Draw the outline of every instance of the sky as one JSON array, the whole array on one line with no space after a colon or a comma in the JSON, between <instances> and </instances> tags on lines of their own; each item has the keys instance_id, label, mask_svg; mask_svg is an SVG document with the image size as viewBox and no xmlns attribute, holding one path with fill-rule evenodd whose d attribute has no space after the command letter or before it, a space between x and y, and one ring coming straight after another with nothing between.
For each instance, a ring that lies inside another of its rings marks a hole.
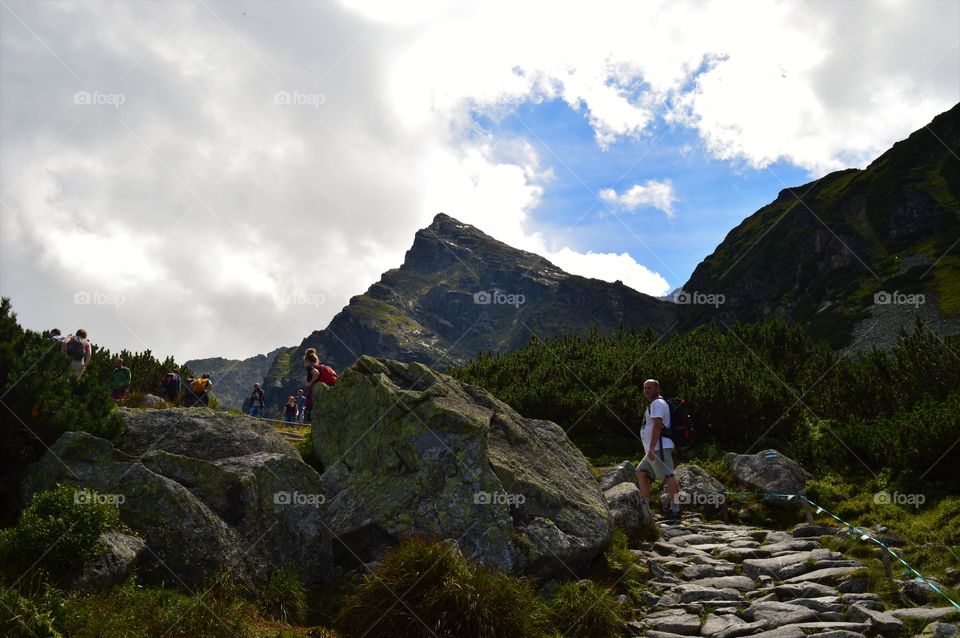
<instances>
[{"instance_id":1,"label":"sky","mask_svg":"<svg viewBox=\"0 0 960 638\"><path fill-rule=\"evenodd\" d=\"M960 0L872 1L547 3L347 2L23 2L0 0L0 295L11 297L21 324L33 329L85 327L95 343L187 359L214 356L240 358L298 344L389 269L400 266L416 232L443 211L514 246L541 254L569 272L625 284L654 296L677 289L738 223L787 189L843 168L863 168L882 152L960 101Z\"/></svg>"}]
</instances>

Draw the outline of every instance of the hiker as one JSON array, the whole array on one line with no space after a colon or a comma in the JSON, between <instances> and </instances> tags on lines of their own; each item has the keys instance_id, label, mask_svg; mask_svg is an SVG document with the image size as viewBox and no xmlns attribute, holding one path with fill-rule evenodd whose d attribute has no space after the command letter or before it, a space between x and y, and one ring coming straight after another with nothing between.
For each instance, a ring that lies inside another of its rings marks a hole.
<instances>
[{"instance_id":1,"label":"hiker","mask_svg":"<svg viewBox=\"0 0 960 638\"><path fill-rule=\"evenodd\" d=\"M118 356L115 359L115 367L110 376L110 386L112 393L112 398L117 402L121 401L125 397L129 390L132 382L132 375L130 369L123 365L123 359Z\"/></svg>"},{"instance_id":2,"label":"hiker","mask_svg":"<svg viewBox=\"0 0 960 638\"><path fill-rule=\"evenodd\" d=\"M264 394L259 383L255 383L250 398L250 403L249 414L254 417L261 418L263 417L263 409L265 405Z\"/></svg>"},{"instance_id":3,"label":"hiker","mask_svg":"<svg viewBox=\"0 0 960 638\"><path fill-rule=\"evenodd\" d=\"M58 345L62 344L64 339L61 332L58 328L53 328L49 333L47 339L52 342Z\"/></svg>"},{"instance_id":4,"label":"hiker","mask_svg":"<svg viewBox=\"0 0 960 638\"><path fill-rule=\"evenodd\" d=\"M172 405L178 405L181 388L181 378L175 371L171 370L162 377L161 382L162 394Z\"/></svg>"},{"instance_id":5,"label":"hiker","mask_svg":"<svg viewBox=\"0 0 960 638\"><path fill-rule=\"evenodd\" d=\"M335 384L337 380L337 375L333 368L320 362L317 352L315 348L310 348L305 352L304 362L307 372L307 386L305 404L305 420L309 422L312 418L313 396L313 387L319 382L331 386Z\"/></svg>"},{"instance_id":6,"label":"hiker","mask_svg":"<svg viewBox=\"0 0 960 638\"><path fill-rule=\"evenodd\" d=\"M83 329L78 329L74 335L70 335L62 342L61 347L62 351L67 355L70 360L72 370L79 380L88 365L92 356L92 350L90 342L87 339L87 332Z\"/></svg>"},{"instance_id":7,"label":"hiker","mask_svg":"<svg viewBox=\"0 0 960 638\"><path fill-rule=\"evenodd\" d=\"M295 398L297 409L297 419L298 423L304 423L304 415L306 399L303 389L299 389L297 394Z\"/></svg>"},{"instance_id":8,"label":"hiker","mask_svg":"<svg viewBox=\"0 0 960 638\"><path fill-rule=\"evenodd\" d=\"M660 383L654 379L649 379L644 382L643 391L646 398L650 402L644 414L645 421L641 436L644 449L644 457L635 470L641 494L650 503L651 481L654 477L663 479L671 506L667 518L674 521L680 519L677 481L674 476L672 455L674 444L664 431L669 429L671 424L669 403L661 396Z\"/></svg>"},{"instance_id":9,"label":"hiker","mask_svg":"<svg viewBox=\"0 0 960 638\"><path fill-rule=\"evenodd\" d=\"M289 395L284 410L284 421L287 423L296 423L299 410L294 395Z\"/></svg>"},{"instance_id":10,"label":"hiker","mask_svg":"<svg viewBox=\"0 0 960 638\"><path fill-rule=\"evenodd\" d=\"M209 405L209 392L213 386L208 374L204 373L201 377L193 380L190 387L194 398L193 401L193 405L201 404L205 406Z\"/></svg>"}]
</instances>

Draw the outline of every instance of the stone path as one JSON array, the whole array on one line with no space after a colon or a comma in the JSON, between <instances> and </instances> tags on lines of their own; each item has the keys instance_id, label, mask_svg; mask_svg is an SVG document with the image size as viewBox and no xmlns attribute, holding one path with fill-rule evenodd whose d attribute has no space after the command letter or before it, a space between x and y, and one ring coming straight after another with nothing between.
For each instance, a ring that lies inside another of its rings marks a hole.
<instances>
[{"instance_id":1,"label":"stone path","mask_svg":"<svg viewBox=\"0 0 960 638\"><path fill-rule=\"evenodd\" d=\"M908 635L903 620L910 618L928 622L923 636L960 638L956 626L943 621L958 618L952 607L927 607L887 610L879 595L867 591L869 582L863 565L823 546L817 539L821 534L836 533L836 528L802 525L790 532L765 530L753 527L705 522L697 515L685 514L681 522L660 521L663 538L657 542L640 544L633 552L640 563L648 565L653 577L650 585L661 594L649 593L649 611L644 619L628 623L629 635L668 638L680 636L702 636L706 638L738 638L745 635L760 638L845 638L863 635L889 637Z\"/></svg>"}]
</instances>

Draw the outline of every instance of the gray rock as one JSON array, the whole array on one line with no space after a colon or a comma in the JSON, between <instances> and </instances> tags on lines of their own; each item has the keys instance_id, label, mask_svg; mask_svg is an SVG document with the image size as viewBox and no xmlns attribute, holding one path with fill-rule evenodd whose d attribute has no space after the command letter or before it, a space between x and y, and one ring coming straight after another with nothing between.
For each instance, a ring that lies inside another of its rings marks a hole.
<instances>
[{"instance_id":1,"label":"gray rock","mask_svg":"<svg viewBox=\"0 0 960 638\"><path fill-rule=\"evenodd\" d=\"M806 563L829 558L832 553L827 549L817 549L804 552L796 552L774 557L759 559L748 559L743 561L743 574L754 579L763 573L779 580L787 579L804 573L811 570L811 566Z\"/></svg>"},{"instance_id":2,"label":"gray rock","mask_svg":"<svg viewBox=\"0 0 960 638\"><path fill-rule=\"evenodd\" d=\"M913 608L907 608L890 610L888 613L892 616L899 619L908 619L934 621L960 619L960 612L952 607L915 607Z\"/></svg>"},{"instance_id":3,"label":"gray rock","mask_svg":"<svg viewBox=\"0 0 960 638\"><path fill-rule=\"evenodd\" d=\"M676 585L672 591L678 598L680 603L687 603L699 601L709 601L738 602L740 599L740 594L736 589L730 588L723 588L705 587L698 585L687 583Z\"/></svg>"},{"instance_id":4,"label":"gray rock","mask_svg":"<svg viewBox=\"0 0 960 638\"><path fill-rule=\"evenodd\" d=\"M899 636L902 626L902 622L893 616L885 612L873 610L862 606L858 604L852 604L848 613L849 620L856 622L865 622L870 626L871 630L884 636L894 637Z\"/></svg>"},{"instance_id":5,"label":"gray rock","mask_svg":"<svg viewBox=\"0 0 960 638\"><path fill-rule=\"evenodd\" d=\"M848 604L852 604L856 603L862 606L879 611L885 610L885 605L880 596L874 593L861 593L845 593L843 596L843 601Z\"/></svg>"},{"instance_id":6,"label":"gray rock","mask_svg":"<svg viewBox=\"0 0 960 638\"><path fill-rule=\"evenodd\" d=\"M775 556L779 554L818 549L824 547L817 541L813 540L791 539L792 540L783 541L761 545L760 548L769 552L770 556Z\"/></svg>"},{"instance_id":7,"label":"gray rock","mask_svg":"<svg viewBox=\"0 0 960 638\"><path fill-rule=\"evenodd\" d=\"M934 622L927 625L920 634L924 638L956 638L958 635L958 629L956 625L938 622Z\"/></svg>"},{"instance_id":8,"label":"gray rock","mask_svg":"<svg viewBox=\"0 0 960 638\"><path fill-rule=\"evenodd\" d=\"M922 605L935 599L938 595L929 583L919 578L906 580L903 584L903 591L909 600L918 605ZM938 588L942 589L942 585L936 581L932 581Z\"/></svg>"},{"instance_id":9,"label":"gray rock","mask_svg":"<svg viewBox=\"0 0 960 638\"><path fill-rule=\"evenodd\" d=\"M743 614L746 619L754 621L762 620L772 627L780 627L791 624L807 622L814 622L819 620L817 613L807 607L774 601L759 601L753 603L744 610Z\"/></svg>"},{"instance_id":10,"label":"gray rock","mask_svg":"<svg viewBox=\"0 0 960 638\"><path fill-rule=\"evenodd\" d=\"M725 503L724 486L703 469L698 466L690 464L685 464L677 467L675 471L675 476L680 489L678 497L680 502L681 509L685 511L696 511L716 515Z\"/></svg>"},{"instance_id":11,"label":"gray rock","mask_svg":"<svg viewBox=\"0 0 960 638\"><path fill-rule=\"evenodd\" d=\"M815 611L822 616L825 612L840 612L844 610L846 605L842 603L839 596L823 596L825 597L801 598L797 598L790 601L790 604L798 605L806 607Z\"/></svg>"},{"instance_id":12,"label":"gray rock","mask_svg":"<svg viewBox=\"0 0 960 638\"><path fill-rule=\"evenodd\" d=\"M805 635L802 629L796 626L781 626L777 628L750 635L756 638L803 638Z\"/></svg>"},{"instance_id":13,"label":"gray rock","mask_svg":"<svg viewBox=\"0 0 960 638\"><path fill-rule=\"evenodd\" d=\"M621 483L631 483L639 487L635 472L636 465L630 461L624 460L620 464L603 470L600 479L600 489L604 492Z\"/></svg>"},{"instance_id":14,"label":"gray rock","mask_svg":"<svg viewBox=\"0 0 960 638\"><path fill-rule=\"evenodd\" d=\"M263 583L273 568L297 567L308 584L328 582L334 574L331 540L323 519L323 485L317 472L273 429L249 417L216 414L205 409L170 409L162 410L120 410L127 427L116 445L83 432L68 432L62 435L30 473L24 485L25 496L51 487L58 482L124 498L119 509L121 520L147 543L136 573L145 582L174 582L192 588L219 572L226 572L246 583ZM276 495L286 493L288 504L278 503ZM315 495L316 505L299 502Z\"/></svg>"},{"instance_id":15,"label":"gray rock","mask_svg":"<svg viewBox=\"0 0 960 638\"><path fill-rule=\"evenodd\" d=\"M335 386L315 386L312 435L313 449L325 468L324 479L332 495L328 500L331 530L352 552L364 560L375 559L402 537L456 538L465 555L497 567L542 578L570 576L570 570L584 572L610 542L613 520L587 460L555 422L525 418L481 388L465 384L416 362L409 364L363 356L341 374Z\"/></svg>"},{"instance_id":16,"label":"gray rock","mask_svg":"<svg viewBox=\"0 0 960 638\"><path fill-rule=\"evenodd\" d=\"M839 592L837 589L820 583L812 582L799 582L788 584L782 584L775 586L772 590L781 601L787 601L798 598L812 598L828 596L838 596Z\"/></svg>"},{"instance_id":17,"label":"gray rock","mask_svg":"<svg viewBox=\"0 0 960 638\"><path fill-rule=\"evenodd\" d=\"M604 492L604 498L611 514L614 527L620 529L630 538L636 538L645 535L655 524L646 499L642 495L638 487L632 483L622 481Z\"/></svg>"},{"instance_id":18,"label":"gray rock","mask_svg":"<svg viewBox=\"0 0 960 638\"><path fill-rule=\"evenodd\" d=\"M705 637L710 638L732 627L741 627L749 623L733 614L722 614L711 613L706 618L700 630L700 634Z\"/></svg>"},{"instance_id":19,"label":"gray rock","mask_svg":"<svg viewBox=\"0 0 960 638\"><path fill-rule=\"evenodd\" d=\"M813 634L809 634L807 638L861 638L864 634L861 632L845 630L829 630Z\"/></svg>"},{"instance_id":20,"label":"gray rock","mask_svg":"<svg viewBox=\"0 0 960 638\"><path fill-rule=\"evenodd\" d=\"M741 592L746 592L754 589L754 583L749 577L738 575L731 575L712 578L705 578L692 581L690 584L705 587L711 587L723 589L728 588L734 589Z\"/></svg>"},{"instance_id":21,"label":"gray rock","mask_svg":"<svg viewBox=\"0 0 960 638\"><path fill-rule=\"evenodd\" d=\"M846 580L850 575L858 573L864 569L862 566L847 566L843 567L832 567L823 569L819 569L784 579L783 582L787 584L801 582L838 583Z\"/></svg>"},{"instance_id":22,"label":"gray rock","mask_svg":"<svg viewBox=\"0 0 960 638\"><path fill-rule=\"evenodd\" d=\"M99 592L110 588L124 581L133 574L135 564L146 546L143 540L135 536L114 531L108 531L101 534L97 541L103 551L87 564L83 568L80 576L72 583L71 587L87 592Z\"/></svg>"},{"instance_id":23,"label":"gray rock","mask_svg":"<svg viewBox=\"0 0 960 638\"><path fill-rule=\"evenodd\" d=\"M806 631L828 633L839 632L845 634L850 634L854 636L860 636L870 628L867 623L861 623L847 622L839 620L837 621L826 621L799 623L792 626Z\"/></svg>"},{"instance_id":24,"label":"gray rock","mask_svg":"<svg viewBox=\"0 0 960 638\"><path fill-rule=\"evenodd\" d=\"M741 562L747 559L762 559L771 556L768 551L754 547L732 547L720 552L719 556L723 559L734 562Z\"/></svg>"},{"instance_id":25,"label":"gray rock","mask_svg":"<svg viewBox=\"0 0 960 638\"><path fill-rule=\"evenodd\" d=\"M732 625L725 629L714 635L714 638L737 638L754 634L758 631L766 629L768 625L766 621L761 620L740 625Z\"/></svg>"},{"instance_id":26,"label":"gray rock","mask_svg":"<svg viewBox=\"0 0 960 638\"><path fill-rule=\"evenodd\" d=\"M841 581L837 587L838 590L843 593L862 593L866 592L870 583L868 576L862 575L854 574Z\"/></svg>"},{"instance_id":27,"label":"gray rock","mask_svg":"<svg viewBox=\"0 0 960 638\"><path fill-rule=\"evenodd\" d=\"M139 402L141 407L146 408L161 408L165 405L165 401L160 397L149 393L144 395L143 395Z\"/></svg>"},{"instance_id":28,"label":"gray rock","mask_svg":"<svg viewBox=\"0 0 960 638\"><path fill-rule=\"evenodd\" d=\"M728 576L734 574L734 566L730 564L725 565L721 564L706 563L708 564L697 564L688 566L683 569L683 574L684 578L694 580L717 577Z\"/></svg>"},{"instance_id":29,"label":"gray rock","mask_svg":"<svg viewBox=\"0 0 960 638\"><path fill-rule=\"evenodd\" d=\"M648 615L644 621L645 625L654 631L690 636L695 636L699 634L700 626L700 617L682 610L672 609L662 612L658 612Z\"/></svg>"},{"instance_id":30,"label":"gray rock","mask_svg":"<svg viewBox=\"0 0 960 638\"><path fill-rule=\"evenodd\" d=\"M755 491L768 493L799 494L803 491L805 484L811 477L798 463L774 450L766 450L753 455L744 455L732 453L725 454L725 460L730 471L741 484ZM790 503L799 506L800 501L797 497L789 501L785 498L771 497L763 500L776 505Z\"/></svg>"},{"instance_id":31,"label":"gray rock","mask_svg":"<svg viewBox=\"0 0 960 638\"><path fill-rule=\"evenodd\" d=\"M792 535L796 538L805 538L836 535L838 528L830 526L811 524L799 524L792 530Z\"/></svg>"}]
</instances>

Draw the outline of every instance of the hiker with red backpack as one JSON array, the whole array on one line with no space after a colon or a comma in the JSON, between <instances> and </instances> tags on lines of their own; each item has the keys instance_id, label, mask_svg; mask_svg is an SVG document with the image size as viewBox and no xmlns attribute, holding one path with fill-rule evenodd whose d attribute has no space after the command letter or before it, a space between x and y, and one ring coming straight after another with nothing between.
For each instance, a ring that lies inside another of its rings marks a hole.
<instances>
[{"instance_id":1,"label":"hiker with red backpack","mask_svg":"<svg viewBox=\"0 0 960 638\"><path fill-rule=\"evenodd\" d=\"M679 520L680 516L678 495L679 489L673 470L673 452L676 447L673 438L688 438L689 431L683 423L684 431L682 436L672 430L672 412L680 417L677 410L671 410L671 404L661 396L660 383L654 379L649 379L644 382L643 391L646 398L650 402L644 414L644 425L641 435L645 456L636 469L636 475L641 493L649 504L652 478L659 478L663 480L670 503L670 510L666 517L670 520Z\"/></svg>"},{"instance_id":2,"label":"hiker with red backpack","mask_svg":"<svg viewBox=\"0 0 960 638\"><path fill-rule=\"evenodd\" d=\"M74 335L70 335L61 343L61 349L67 356L70 360L71 368L77 378L81 377L92 357L92 348L90 343L87 339L87 332L83 329L78 329Z\"/></svg>"},{"instance_id":3,"label":"hiker with red backpack","mask_svg":"<svg viewBox=\"0 0 960 638\"><path fill-rule=\"evenodd\" d=\"M317 382L330 386L334 385L337 381L337 375L334 369L328 365L321 363L318 356L315 348L310 348L305 352L304 362L307 372L307 384L304 419L309 423L312 417L313 397L313 389Z\"/></svg>"}]
</instances>

